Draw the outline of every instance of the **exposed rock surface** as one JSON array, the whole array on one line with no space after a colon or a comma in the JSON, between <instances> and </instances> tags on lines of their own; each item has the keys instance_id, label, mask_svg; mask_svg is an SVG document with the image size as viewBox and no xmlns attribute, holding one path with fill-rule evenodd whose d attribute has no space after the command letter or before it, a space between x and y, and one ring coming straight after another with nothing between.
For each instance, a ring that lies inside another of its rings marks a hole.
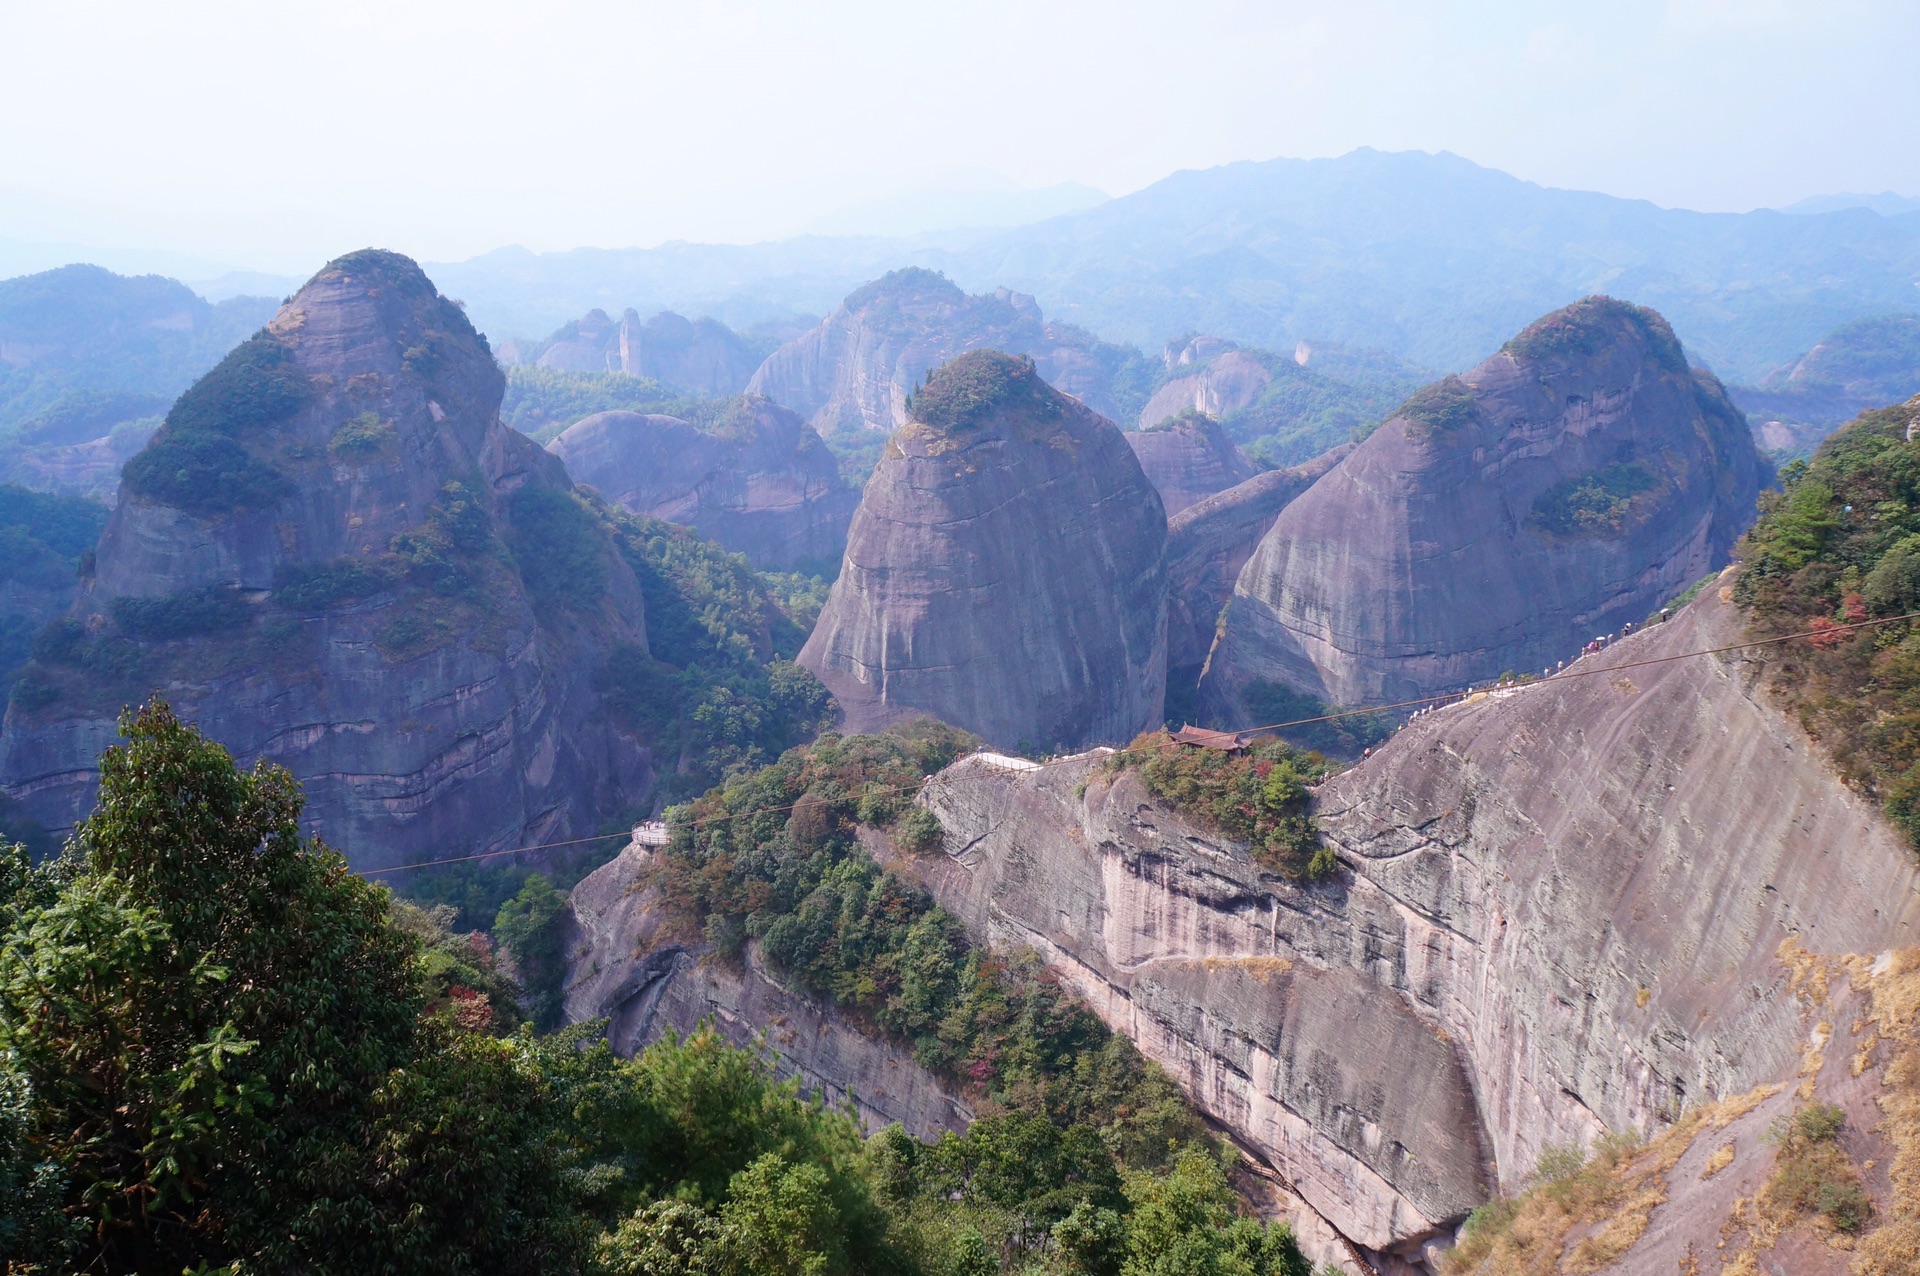
<instances>
[{"instance_id":1,"label":"exposed rock surface","mask_svg":"<svg viewBox=\"0 0 1920 1276\"><path fill-rule=\"evenodd\" d=\"M1254 477L1260 469L1224 434L1217 421L1201 412L1185 412L1150 429L1129 432L1126 436L1150 481L1162 497L1169 519L1200 500Z\"/></svg>"},{"instance_id":2,"label":"exposed rock surface","mask_svg":"<svg viewBox=\"0 0 1920 1276\"><path fill-rule=\"evenodd\" d=\"M851 1098L870 1132L897 1120L916 1137L930 1140L947 1130L963 1130L974 1114L904 1051L858 1030L834 1008L783 986L751 952L743 970L720 962L700 936L679 933L643 880L650 851L636 844L580 882L572 891L566 945L570 964L565 1006L570 1023L607 1017L609 1040L618 1054L631 1055L656 1040L669 1028L684 1036L707 1019L735 1045L753 1046L765 1031L765 1042L782 1076L799 1076L807 1090L836 1102L844 1094Z\"/></svg>"},{"instance_id":3,"label":"exposed rock surface","mask_svg":"<svg viewBox=\"0 0 1920 1276\"><path fill-rule=\"evenodd\" d=\"M892 437L855 514L842 571L799 660L834 692L852 730L872 730L913 715L930 714L1001 745L1068 746L1127 738L1159 719L1164 691L1165 521L1162 505L1119 430L1080 403L1046 386L1028 363L997 352L974 352L936 371L915 403L915 419Z\"/></svg>"},{"instance_id":4,"label":"exposed rock surface","mask_svg":"<svg viewBox=\"0 0 1920 1276\"><path fill-rule=\"evenodd\" d=\"M1240 574L1225 635L1205 687L1205 703L1222 723L1244 719L1238 693L1253 678L1285 682L1330 702L1356 705L1399 700L1553 664L1626 621L1637 621L1725 559L1748 522L1765 470L1743 419L1710 374L1692 371L1666 323L1652 312L1597 297L1543 318L1474 370L1426 388L1365 440L1340 467L1284 511Z\"/></svg>"},{"instance_id":5,"label":"exposed rock surface","mask_svg":"<svg viewBox=\"0 0 1920 1276\"><path fill-rule=\"evenodd\" d=\"M690 526L729 549L746 554L758 566L783 570L804 567L831 573L844 549L848 525L860 497L842 481L836 460L817 433L790 412L762 397L747 396L708 431L675 417L619 411L595 414L573 425L548 444L548 451L561 458L573 480L593 486L604 498L635 512Z\"/></svg>"},{"instance_id":6,"label":"exposed rock surface","mask_svg":"<svg viewBox=\"0 0 1920 1276\"><path fill-rule=\"evenodd\" d=\"M1667 1123L1688 1106L1796 1078L1807 1039L1780 947L1789 938L1817 953L1877 952L1920 934L1915 856L1871 805L1846 790L1802 732L1763 698L1756 668L1732 654L1639 663L1724 646L1742 633L1738 613L1712 591L1674 618L1536 686L1486 696L1419 718L1366 762L1322 785L1316 806L1341 870L1325 884L1298 883L1259 871L1244 851L1150 799L1133 772L1105 776L1099 757L1018 773L968 758L936 777L924 798L945 826L948 855L912 862L941 902L992 943L1028 945L1290 1181L1319 1214L1363 1246L1413 1257L1492 1190L1522 1185L1546 1145Z\"/></svg>"},{"instance_id":7,"label":"exposed rock surface","mask_svg":"<svg viewBox=\"0 0 1920 1276\"><path fill-rule=\"evenodd\" d=\"M1176 370L1192 367L1162 384L1150 398L1138 417L1140 426L1147 429L1191 411L1217 417L1248 408L1272 382L1272 374L1258 356L1212 339L1211 346L1193 341L1173 362Z\"/></svg>"},{"instance_id":8,"label":"exposed rock surface","mask_svg":"<svg viewBox=\"0 0 1920 1276\"><path fill-rule=\"evenodd\" d=\"M907 401L928 372L969 350L988 348L1032 356L1043 379L1101 412L1112 414L1111 381L1115 360L1125 353L1067 325L1048 324L1032 297L1002 288L985 295L968 295L942 275L918 267L893 272L856 290L815 329L778 348L755 373L746 388L796 410L824 435L894 430L908 422Z\"/></svg>"},{"instance_id":9,"label":"exposed rock surface","mask_svg":"<svg viewBox=\"0 0 1920 1276\"><path fill-rule=\"evenodd\" d=\"M1195 679L1210 651L1220 613L1229 598L1240 571L1281 511L1354 450L1354 444L1344 444L1300 466L1263 472L1200 500L1169 516L1167 560L1169 587L1168 670L1188 670Z\"/></svg>"},{"instance_id":10,"label":"exposed rock surface","mask_svg":"<svg viewBox=\"0 0 1920 1276\"><path fill-rule=\"evenodd\" d=\"M17 693L0 736L0 785L27 815L58 832L86 812L118 708L157 689L243 761L266 756L289 767L306 788L308 816L362 868L590 833L605 812L634 801L652 784L647 751L600 715L591 685L600 654L611 641L646 642L638 584L598 527L573 503L562 464L499 422L502 377L484 342L407 258L368 249L331 263L282 308L269 327L182 397L167 425L132 463L115 509L56 651L28 668L39 695L24 705ZM541 571L557 543L586 586Z\"/></svg>"},{"instance_id":11,"label":"exposed rock surface","mask_svg":"<svg viewBox=\"0 0 1920 1276\"><path fill-rule=\"evenodd\" d=\"M674 389L703 397L720 397L740 393L759 364L765 349L713 318L690 319L666 310L643 322L632 308L616 321L597 308L556 332L533 362L540 367L587 373L616 372L650 378Z\"/></svg>"}]
</instances>

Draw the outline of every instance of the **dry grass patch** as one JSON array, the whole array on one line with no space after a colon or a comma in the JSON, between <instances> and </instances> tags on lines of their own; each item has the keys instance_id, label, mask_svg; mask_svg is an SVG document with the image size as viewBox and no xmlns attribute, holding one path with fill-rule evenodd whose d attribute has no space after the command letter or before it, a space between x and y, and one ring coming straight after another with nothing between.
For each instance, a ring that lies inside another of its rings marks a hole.
<instances>
[{"instance_id":1,"label":"dry grass patch","mask_svg":"<svg viewBox=\"0 0 1920 1276\"><path fill-rule=\"evenodd\" d=\"M1730 1142L1710 1155L1700 1175L1702 1181L1710 1179L1731 1164L1735 1155L1735 1145Z\"/></svg>"},{"instance_id":2,"label":"dry grass patch","mask_svg":"<svg viewBox=\"0 0 1920 1276\"><path fill-rule=\"evenodd\" d=\"M1655 1208L1666 1200L1668 1175L1702 1131L1723 1129L1782 1091L1781 1085L1769 1085L1690 1110L1676 1123L1643 1146L1625 1135L1603 1138L1584 1161L1575 1149L1548 1149L1530 1187L1519 1195L1485 1205L1468 1219L1460 1244L1442 1261L1446 1276L1583 1276L1618 1262L1644 1234ZM1731 1143L1710 1158L1710 1165L1724 1154L1720 1169L1733 1158Z\"/></svg>"},{"instance_id":3,"label":"dry grass patch","mask_svg":"<svg viewBox=\"0 0 1920 1276\"><path fill-rule=\"evenodd\" d=\"M1885 954L1870 963L1861 958L1850 964L1856 985L1865 986L1872 996L1872 1017L1879 1037L1891 1050L1878 1102L1884 1116L1877 1129L1895 1150L1889 1170L1892 1192L1879 1227L1861 1240L1853 1266L1854 1276L1907 1276L1920 1271L1920 949L1910 948Z\"/></svg>"}]
</instances>

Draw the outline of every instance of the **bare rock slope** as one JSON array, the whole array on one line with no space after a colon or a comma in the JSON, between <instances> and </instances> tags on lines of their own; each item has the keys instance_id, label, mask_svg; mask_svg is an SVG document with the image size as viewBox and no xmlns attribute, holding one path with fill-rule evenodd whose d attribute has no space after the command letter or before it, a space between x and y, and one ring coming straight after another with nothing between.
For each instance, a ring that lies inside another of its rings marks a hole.
<instances>
[{"instance_id":1,"label":"bare rock slope","mask_svg":"<svg viewBox=\"0 0 1920 1276\"><path fill-rule=\"evenodd\" d=\"M1238 693L1254 678L1283 682L1337 704L1379 704L1547 666L1628 620L1637 621L1725 559L1751 517L1764 470L1743 419L1711 375L1691 369L1665 321L1652 312L1596 296L1545 317L1470 372L1423 389L1375 432L1333 473L1285 510L1239 576L1224 642L1209 676L1205 702L1222 721L1245 720Z\"/></svg>"},{"instance_id":2,"label":"bare rock slope","mask_svg":"<svg viewBox=\"0 0 1920 1276\"><path fill-rule=\"evenodd\" d=\"M914 403L913 419L891 438L854 517L842 572L799 659L835 693L851 730L871 730L910 716L929 714L1003 745L1070 746L1127 738L1159 720L1165 684L1166 522L1161 503L1117 427L1041 381L1030 362L983 350L938 368Z\"/></svg>"},{"instance_id":3,"label":"bare rock slope","mask_svg":"<svg viewBox=\"0 0 1920 1276\"><path fill-rule=\"evenodd\" d=\"M615 411L596 414L574 424L547 445L575 481L595 487L604 498L631 511L690 526L728 549L745 554L756 566L784 570L803 568L829 573L839 560L858 495L841 478L836 460L817 433L792 413L764 398L746 395L707 430L672 416Z\"/></svg>"},{"instance_id":4,"label":"bare rock slope","mask_svg":"<svg viewBox=\"0 0 1920 1276\"><path fill-rule=\"evenodd\" d=\"M1340 871L1316 885L1263 873L1245 851L1150 798L1134 772L1109 773L1100 754L1037 771L1013 772L970 758L937 775L923 799L945 827L947 855L911 862L937 898L982 938L1032 948L1297 1190L1306 1205L1390 1270L1427 1267L1465 1213L1494 1192L1522 1187L1545 1147L1638 1128L1658 1132L1694 1106L1755 1092L1770 1103L1750 1139L1793 1100L1775 1097L1808 1066L1800 988L1808 972L1778 958L1797 945L1814 954L1873 953L1914 942L1920 926L1915 857L1873 807L1844 788L1798 727L1763 699L1756 667L1733 654L1689 656L1739 639L1739 614L1713 591L1677 616L1542 684L1486 696L1425 716L1318 792L1317 809ZM1657 1269L1628 1253L1607 1271L1672 1270L1690 1242L1711 1253L1725 1209L1701 1222L1678 1207L1640 1220Z\"/></svg>"},{"instance_id":5,"label":"bare rock slope","mask_svg":"<svg viewBox=\"0 0 1920 1276\"><path fill-rule=\"evenodd\" d=\"M1168 656L1170 682L1176 669L1195 682L1210 653L1218 622L1241 570L1281 511L1350 454L1355 445L1343 444L1299 466L1262 472L1169 515L1167 562L1169 583Z\"/></svg>"},{"instance_id":6,"label":"bare rock slope","mask_svg":"<svg viewBox=\"0 0 1920 1276\"><path fill-rule=\"evenodd\" d=\"M558 330L533 361L537 366L582 373L619 372L652 379L683 393L720 398L740 392L760 362L764 349L711 317L692 320L665 310L644 321L629 307L617 322L598 308Z\"/></svg>"},{"instance_id":7,"label":"bare rock slope","mask_svg":"<svg viewBox=\"0 0 1920 1276\"><path fill-rule=\"evenodd\" d=\"M894 430L908 422L907 401L929 371L968 351L988 348L1031 356L1044 380L1110 417L1117 411L1110 391L1115 363L1127 353L1070 326L1047 323L1033 297L1002 288L985 295L969 295L939 273L917 267L895 271L856 290L815 329L776 349L757 370L746 388L795 410L824 435Z\"/></svg>"},{"instance_id":8,"label":"bare rock slope","mask_svg":"<svg viewBox=\"0 0 1920 1276\"><path fill-rule=\"evenodd\" d=\"M1260 470L1221 429L1217 421L1201 413L1189 411L1148 429L1130 432L1126 436L1148 477L1160 494L1170 518L1197 502L1254 477Z\"/></svg>"},{"instance_id":9,"label":"bare rock slope","mask_svg":"<svg viewBox=\"0 0 1920 1276\"><path fill-rule=\"evenodd\" d=\"M0 732L0 784L22 813L58 833L86 812L118 709L162 689L181 713L246 760L264 756L289 767L306 788L308 814L361 868L589 833L604 813L650 788L649 752L599 714L591 683L600 655L611 642L646 643L640 589L597 522L574 500L561 463L499 421L503 379L483 340L408 258L367 249L332 262L282 307L271 323L181 397L156 438L128 463L121 494L69 617L46 632Z\"/></svg>"}]
</instances>

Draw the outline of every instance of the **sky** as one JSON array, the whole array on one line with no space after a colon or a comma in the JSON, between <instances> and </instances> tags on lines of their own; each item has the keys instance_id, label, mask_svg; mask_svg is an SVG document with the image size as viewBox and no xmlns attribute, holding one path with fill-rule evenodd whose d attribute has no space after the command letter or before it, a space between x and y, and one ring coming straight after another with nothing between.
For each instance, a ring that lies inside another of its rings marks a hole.
<instances>
[{"instance_id":1,"label":"sky","mask_svg":"<svg viewBox=\"0 0 1920 1276\"><path fill-rule=\"evenodd\" d=\"M1449 3L1442 0L1181 0L731 3L550 0L97 3L0 0L0 241L56 241L178 255L182 273L231 267L303 274L336 253L372 243L431 260L456 260L512 243L543 250L773 239L846 222L845 211L949 192L1036 191L1071 183L1120 196L1177 171L1238 160L1339 155L1360 146L1452 152L1530 180L1706 210L1744 210L1837 191L1920 193L1920 116L1909 87L1920 58L1920 4L1909 0L1599 0L1582 3Z\"/></svg>"}]
</instances>

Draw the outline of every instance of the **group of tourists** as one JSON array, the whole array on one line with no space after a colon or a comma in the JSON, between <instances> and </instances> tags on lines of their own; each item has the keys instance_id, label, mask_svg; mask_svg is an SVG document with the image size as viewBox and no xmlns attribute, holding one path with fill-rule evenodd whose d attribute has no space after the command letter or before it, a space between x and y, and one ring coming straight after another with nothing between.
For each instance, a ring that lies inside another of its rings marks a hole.
<instances>
[{"instance_id":1,"label":"group of tourists","mask_svg":"<svg viewBox=\"0 0 1920 1276\"><path fill-rule=\"evenodd\" d=\"M1576 658L1597 654L1621 639L1633 635L1636 627L1632 621L1624 623L1618 632L1597 636L1586 644ZM1408 722L1418 719L1449 703L1454 703L1472 696L1477 689L1469 685L1457 698L1417 709L1408 716ZM1520 685L1521 680L1508 675L1489 687L1483 687L1478 690L1502 690ZM1569 662L1562 659L1550 667L1542 668L1541 679L1550 678L1566 669ZM1648 624L1663 623L1670 619L1671 609L1664 606Z\"/></svg>"}]
</instances>

